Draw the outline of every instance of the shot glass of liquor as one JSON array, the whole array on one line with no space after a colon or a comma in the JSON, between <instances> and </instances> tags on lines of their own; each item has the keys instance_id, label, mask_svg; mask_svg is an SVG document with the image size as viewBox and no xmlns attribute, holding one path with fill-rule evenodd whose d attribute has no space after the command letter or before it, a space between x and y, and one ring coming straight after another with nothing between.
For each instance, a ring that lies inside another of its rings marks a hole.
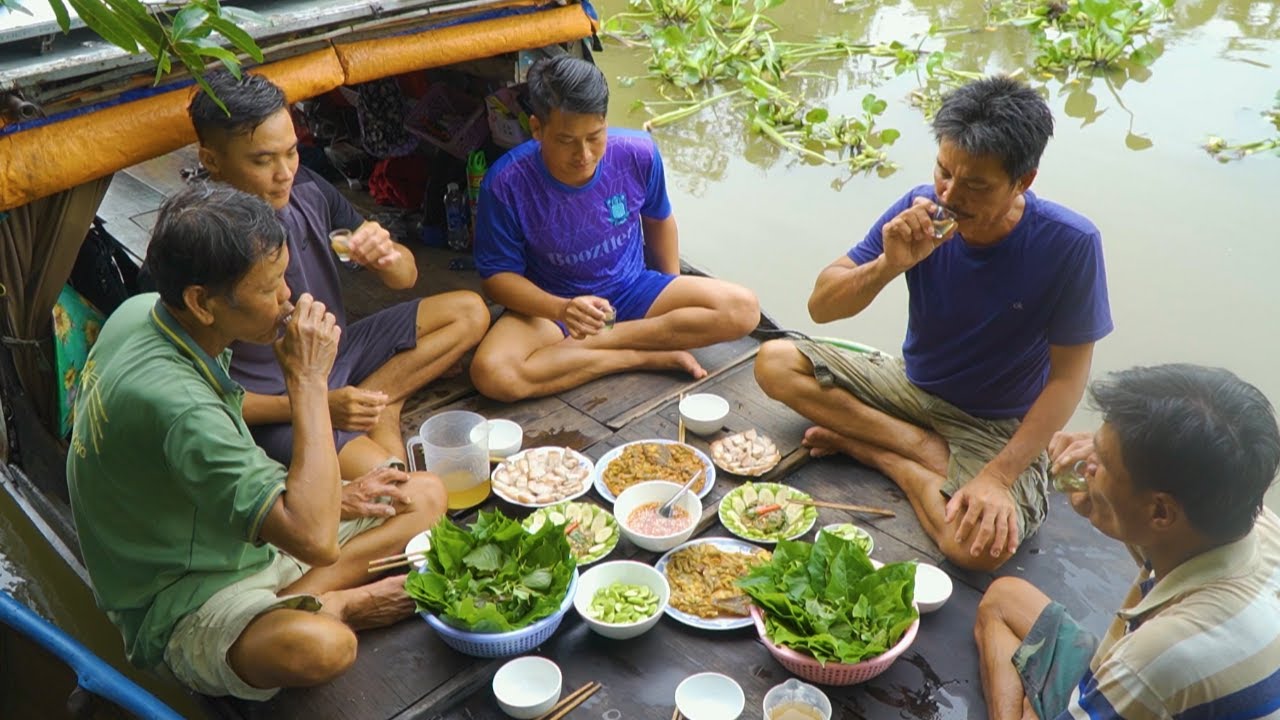
<instances>
[{"instance_id":1,"label":"shot glass of liquor","mask_svg":"<svg viewBox=\"0 0 1280 720\"><path fill-rule=\"evenodd\" d=\"M352 235L352 230L341 228L332 231L329 235L330 244L339 261L345 263L350 262L350 242Z\"/></svg>"},{"instance_id":2,"label":"shot glass of liquor","mask_svg":"<svg viewBox=\"0 0 1280 720\"><path fill-rule=\"evenodd\" d=\"M1084 460L1079 460L1069 466L1060 468L1057 472L1052 473L1051 480L1054 488L1060 492L1069 493L1082 492L1088 489L1087 473L1088 463Z\"/></svg>"},{"instance_id":3,"label":"shot glass of liquor","mask_svg":"<svg viewBox=\"0 0 1280 720\"><path fill-rule=\"evenodd\" d=\"M935 209L931 217L935 238L941 239L954 229L957 224L957 219L954 213L940 204L936 204Z\"/></svg>"},{"instance_id":4,"label":"shot glass of liquor","mask_svg":"<svg viewBox=\"0 0 1280 720\"><path fill-rule=\"evenodd\" d=\"M609 330L614 328L616 321L616 309L610 305L605 310L604 325L604 329Z\"/></svg>"}]
</instances>

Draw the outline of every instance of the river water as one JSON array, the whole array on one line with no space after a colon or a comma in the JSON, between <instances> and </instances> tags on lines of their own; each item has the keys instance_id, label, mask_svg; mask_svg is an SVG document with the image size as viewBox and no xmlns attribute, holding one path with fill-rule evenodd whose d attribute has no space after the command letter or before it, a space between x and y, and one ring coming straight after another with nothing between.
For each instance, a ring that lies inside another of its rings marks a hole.
<instances>
[{"instance_id":1,"label":"river water","mask_svg":"<svg viewBox=\"0 0 1280 720\"><path fill-rule=\"evenodd\" d=\"M1187 361L1228 367L1280 402L1280 371L1272 358L1280 349L1280 290L1273 278L1280 261L1274 204L1280 184L1280 159L1271 154L1220 165L1200 148L1210 134L1241 142L1272 136L1276 130L1261 116L1280 89L1280 2L1260 0L1178 2L1173 22L1157 28L1166 50L1144 76L1070 83L1043 81L1058 124L1032 189L1089 217L1103 232L1115 332L1096 347L1094 375L1139 364ZM905 332L906 292L902 282L893 283L861 316L819 327L807 317L806 300L817 272L856 242L880 213L911 186L930 181L936 148L923 117L906 99L920 83L914 73L884 80L865 60L815 66L827 76L802 80L806 99L840 112L853 113L869 90L890 102L878 124L903 132L889 154L899 168L891 174L852 175L838 168L807 165L746 132L739 113L724 105L655 133L665 158L670 193L681 229L682 254L712 273L755 289L763 306L781 325L807 332L845 337L895 352ZM1009 72L1027 65L1026 32L1012 28L922 39L931 25L983 27L982 2L790 0L770 12L790 40L842 33L855 40L892 41L957 53L961 68ZM0 492L0 588L9 589L111 661L122 664L118 638L74 575L48 548L7 496ZM654 85L644 79L627 88L618 78L644 75L645 52L612 43L596 58L613 83L611 123L638 128L647 116L631 110L634 101L657 99ZM8 706L0 702L0 717L48 717L50 711L12 713L23 694L6 667ZM1071 422L1074 429L1091 428L1097 418L1082 409ZM186 699L151 682L167 700L188 712ZM604 17L625 9L622 0L605 0L600 9ZM1270 506L1280 508L1280 496L1273 491Z\"/></svg>"}]
</instances>

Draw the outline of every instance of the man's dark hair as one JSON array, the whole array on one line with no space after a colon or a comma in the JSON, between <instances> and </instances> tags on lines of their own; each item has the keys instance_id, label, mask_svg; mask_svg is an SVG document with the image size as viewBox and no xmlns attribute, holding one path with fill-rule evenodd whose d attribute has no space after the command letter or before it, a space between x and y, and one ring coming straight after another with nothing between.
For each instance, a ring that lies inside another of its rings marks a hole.
<instances>
[{"instance_id":1,"label":"man's dark hair","mask_svg":"<svg viewBox=\"0 0 1280 720\"><path fill-rule=\"evenodd\" d=\"M1119 440L1123 462L1133 482L1140 488L1167 493L1177 500L1193 525L1208 537L1225 543L1248 534L1263 506L1264 497L1280 466L1280 433L1272 405L1259 390L1225 369L1183 364L1127 369L1092 384L1091 399Z\"/></svg>"},{"instance_id":2,"label":"man's dark hair","mask_svg":"<svg viewBox=\"0 0 1280 720\"><path fill-rule=\"evenodd\" d=\"M998 156L1012 183L1037 168L1042 154L1053 131L1053 117L1048 105L1036 91L1021 82L1006 76L994 76L975 81L956 89L945 96L933 122L934 135L938 142L949 141L970 156Z\"/></svg>"},{"instance_id":3,"label":"man's dark hair","mask_svg":"<svg viewBox=\"0 0 1280 720\"><path fill-rule=\"evenodd\" d=\"M206 80L216 95L227 107L225 112L204 89L199 90L188 107L188 112L201 145L219 142L230 136L250 133L266 120L286 106L285 96L282 90L268 79L259 75L244 73L239 80L225 70L217 70L206 75Z\"/></svg>"},{"instance_id":4,"label":"man's dark hair","mask_svg":"<svg viewBox=\"0 0 1280 720\"><path fill-rule=\"evenodd\" d=\"M551 110L579 114L606 115L609 97L609 89L604 74L592 63L565 55L539 61L530 68L527 78L530 103L535 115L543 122L548 122Z\"/></svg>"},{"instance_id":5,"label":"man's dark hair","mask_svg":"<svg viewBox=\"0 0 1280 720\"><path fill-rule=\"evenodd\" d=\"M272 208L259 197L237 190L226 184L197 182L191 184L165 201L159 212L148 249L145 265L163 301L174 308L184 308L183 291L189 286L203 286L214 296L229 296L236 285L260 260L278 252L285 242L285 233Z\"/></svg>"}]
</instances>

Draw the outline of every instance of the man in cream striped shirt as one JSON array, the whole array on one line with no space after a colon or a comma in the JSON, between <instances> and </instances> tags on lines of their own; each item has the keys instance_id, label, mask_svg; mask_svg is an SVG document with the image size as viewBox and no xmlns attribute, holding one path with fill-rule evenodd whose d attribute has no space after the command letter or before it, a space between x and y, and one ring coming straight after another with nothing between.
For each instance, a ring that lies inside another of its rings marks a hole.
<instances>
[{"instance_id":1,"label":"man in cream striped shirt","mask_svg":"<svg viewBox=\"0 0 1280 720\"><path fill-rule=\"evenodd\" d=\"M1128 544L1142 569L1101 644L1064 613L1063 607L1023 580L1002 577L990 586L979 607L975 633L980 653L984 692L991 718L1092 719L1199 718L1280 718L1280 520L1262 504L1280 466L1280 435L1272 406L1257 389L1224 370L1183 364L1125 370L1092 386L1091 395L1105 422L1096 434L1058 434L1048 448L1057 468L1086 460L1088 489L1070 496L1073 507L1103 533Z\"/></svg>"}]
</instances>

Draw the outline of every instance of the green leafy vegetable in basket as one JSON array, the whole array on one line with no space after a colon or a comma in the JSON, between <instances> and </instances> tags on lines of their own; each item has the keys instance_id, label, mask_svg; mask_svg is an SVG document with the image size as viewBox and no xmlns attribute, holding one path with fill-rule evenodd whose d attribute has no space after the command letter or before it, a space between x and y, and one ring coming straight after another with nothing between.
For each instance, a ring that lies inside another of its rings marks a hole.
<instances>
[{"instance_id":1,"label":"green leafy vegetable in basket","mask_svg":"<svg viewBox=\"0 0 1280 720\"><path fill-rule=\"evenodd\" d=\"M531 534L518 522L495 511L480 513L477 521L464 530L443 517L432 531L432 544L426 555L427 573L410 573L405 584L406 593L416 601L419 610L436 614L451 625L469 631L492 633L517 630L556 613L564 600L576 566L562 528L548 522Z\"/></svg>"},{"instance_id":2,"label":"green leafy vegetable in basket","mask_svg":"<svg viewBox=\"0 0 1280 720\"><path fill-rule=\"evenodd\" d=\"M819 533L816 542L780 541L769 562L756 567L737 583L765 613L766 634L773 642L811 656L825 665L829 662L852 664L880 655L894 646L919 615L914 605L915 563L895 563L876 570L858 544L829 533Z\"/></svg>"}]
</instances>

